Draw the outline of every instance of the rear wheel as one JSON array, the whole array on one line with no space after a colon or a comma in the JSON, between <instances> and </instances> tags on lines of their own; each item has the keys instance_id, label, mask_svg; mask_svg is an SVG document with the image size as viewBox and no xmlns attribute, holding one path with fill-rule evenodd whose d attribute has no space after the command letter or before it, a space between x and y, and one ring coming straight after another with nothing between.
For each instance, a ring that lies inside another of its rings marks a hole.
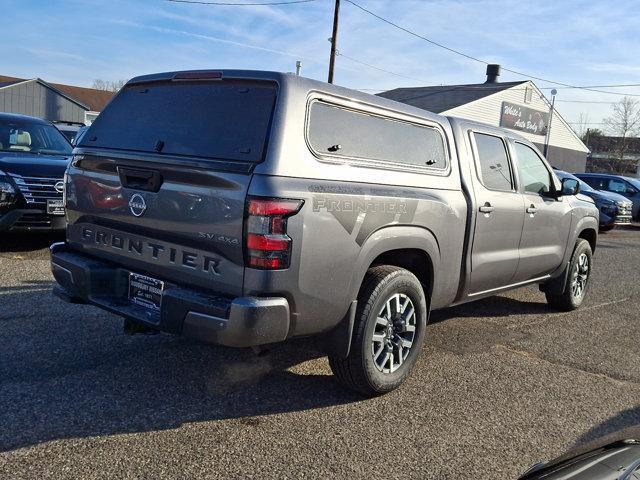
<instances>
[{"instance_id":1,"label":"rear wheel","mask_svg":"<svg viewBox=\"0 0 640 480\"><path fill-rule=\"evenodd\" d=\"M568 268L567 282L564 289L564 293L560 294L554 294L546 291L546 297L550 306L563 311L569 311L574 310L580 307L586 295L592 267L592 252L589 242L583 239L579 239L574 249Z\"/></svg>"},{"instance_id":2,"label":"rear wheel","mask_svg":"<svg viewBox=\"0 0 640 480\"><path fill-rule=\"evenodd\" d=\"M427 305L422 286L417 278L410 271L394 266L375 266L367 272L358 296L358 303L350 353L347 358L329 357L330 366L339 381L351 389L368 396L378 395L389 392L402 384L411 371L416 362L422 347L427 319Z\"/></svg>"}]
</instances>

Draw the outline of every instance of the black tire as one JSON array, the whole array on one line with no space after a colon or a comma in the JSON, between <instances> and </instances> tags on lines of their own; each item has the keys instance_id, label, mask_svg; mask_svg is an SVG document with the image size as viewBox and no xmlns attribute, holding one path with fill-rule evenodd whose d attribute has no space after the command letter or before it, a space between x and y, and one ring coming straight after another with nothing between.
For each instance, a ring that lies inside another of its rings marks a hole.
<instances>
[{"instance_id":1,"label":"black tire","mask_svg":"<svg viewBox=\"0 0 640 480\"><path fill-rule=\"evenodd\" d=\"M424 339L428 313L427 304L422 286L417 277L407 270L394 266L383 265L370 268L364 278L359 294L350 353L347 358L329 357L331 369L341 383L347 387L366 396L376 396L392 391L401 385L410 373L419 356ZM387 316L397 319L383 327L378 319L384 308ZM399 345L405 346L401 336L411 336L412 341L407 354ZM374 332L378 338L382 335L388 335L388 338L375 344ZM410 304L405 301L409 298L416 316L407 319L411 312ZM378 351L378 359L383 355L381 360L374 360L374 349L385 349ZM413 332L407 331L410 323L416 325ZM394 370L394 360L399 360L400 365ZM389 306L392 300L397 307ZM406 310L400 310L401 302ZM395 332L393 338L389 328ZM384 371L389 364L388 373ZM390 354L390 363L386 363ZM391 310L397 313L394 317Z\"/></svg>"},{"instance_id":2,"label":"black tire","mask_svg":"<svg viewBox=\"0 0 640 480\"><path fill-rule=\"evenodd\" d=\"M579 239L576 243L571 259L568 266L569 271L564 289L564 293L560 294L554 294L550 292L545 293L548 304L554 308L563 311L571 311L579 308L583 301L588 290L590 276L593 264L592 251L589 242L583 239ZM574 282L578 281L578 275L585 282L578 295ZM582 260L586 257L587 263L586 272L583 272Z\"/></svg>"}]
</instances>

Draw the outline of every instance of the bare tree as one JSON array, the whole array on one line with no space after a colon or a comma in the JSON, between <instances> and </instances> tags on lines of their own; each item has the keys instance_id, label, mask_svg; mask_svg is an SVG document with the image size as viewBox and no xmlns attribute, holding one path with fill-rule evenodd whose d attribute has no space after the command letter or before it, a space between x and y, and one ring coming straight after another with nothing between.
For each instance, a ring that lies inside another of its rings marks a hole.
<instances>
[{"instance_id":1,"label":"bare tree","mask_svg":"<svg viewBox=\"0 0 640 480\"><path fill-rule=\"evenodd\" d=\"M628 138L640 135L640 102L627 96L626 96L612 106L612 115L604 120L604 125L610 133L619 138L617 145L616 152L619 159L622 160L629 147Z\"/></svg>"},{"instance_id":2,"label":"bare tree","mask_svg":"<svg viewBox=\"0 0 640 480\"><path fill-rule=\"evenodd\" d=\"M126 80L122 79L114 81L105 80L101 79L96 79L93 83L92 88L105 91L116 92L120 90L125 84Z\"/></svg>"},{"instance_id":3,"label":"bare tree","mask_svg":"<svg viewBox=\"0 0 640 480\"><path fill-rule=\"evenodd\" d=\"M590 116L585 113L580 113L578 117L577 121L575 125L576 132L581 139L585 137L588 129L588 125L590 124Z\"/></svg>"}]
</instances>

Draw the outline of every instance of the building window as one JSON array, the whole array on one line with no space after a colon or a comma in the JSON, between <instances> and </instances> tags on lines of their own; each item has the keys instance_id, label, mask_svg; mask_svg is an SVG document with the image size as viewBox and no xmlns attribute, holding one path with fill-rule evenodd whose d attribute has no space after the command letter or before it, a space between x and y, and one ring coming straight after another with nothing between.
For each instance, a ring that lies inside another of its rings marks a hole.
<instances>
[{"instance_id":1,"label":"building window","mask_svg":"<svg viewBox=\"0 0 640 480\"><path fill-rule=\"evenodd\" d=\"M95 120L97 117L99 113L100 112L85 112L85 122L83 122L87 125L91 125Z\"/></svg>"},{"instance_id":2,"label":"building window","mask_svg":"<svg viewBox=\"0 0 640 480\"><path fill-rule=\"evenodd\" d=\"M531 103L533 90L531 87L527 86L525 89L524 100L524 102L528 104Z\"/></svg>"}]
</instances>

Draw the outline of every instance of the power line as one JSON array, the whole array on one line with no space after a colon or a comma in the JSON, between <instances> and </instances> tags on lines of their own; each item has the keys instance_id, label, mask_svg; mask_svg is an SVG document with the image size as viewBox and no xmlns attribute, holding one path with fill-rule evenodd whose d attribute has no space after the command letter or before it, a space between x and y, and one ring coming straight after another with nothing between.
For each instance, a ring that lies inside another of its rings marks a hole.
<instances>
[{"instance_id":1,"label":"power line","mask_svg":"<svg viewBox=\"0 0 640 480\"><path fill-rule=\"evenodd\" d=\"M564 87L567 88L615 88L636 87L640 87L640 84L636 83L632 84L623 84L601 85L594 85L579 87Z\"/></svg>"},{"instance_id":2,"label":"power line","mask_svg":"<svg viewBox=\"0 0 640 480\"><path fill-rule=\"evenodd\" d=\"M488 65L489 62L457 50L435 41L397 24L365 8L352 0L344 0L359 9L383 22L388 24L406 33L429 43L433 45L473 61ZM623 95L622 93L599 90L588 87L583 87L555 81L532 75L503 67L502 70L521 76L565 87L608 94ZM629 96L640 96L640 94L626 94Z\"/></svg>"},{"instance_id":3,"label":"power line","mask_svg":"<svg viewBox=\"0 0 640 480\"><path fill-rule=\"evenodd\" d=\"M426 80L413 77L402 74L381 68L376 66L359 60L344 54L338 51L336 54L349 60L355 63L386 73L403 78L412 80L417 81L428 83ZM374 90L373 88L369 90Z\"/></svg>"},{"instance_id":4,"label":"power line","mask_svg":"<svg viewBox=\"0 0 640 480\"><path fill-rule=\"evenodd\" d=\"M195 4L203 5L222 6L277 6L297 4L314 2L316 0L291 0L285 1L263 2L251 2L247 3L235 2L214 2L194 0L165 0L167 1L176 3Z\"/></svg>"},{"instance_id":5,"label":"power line","mask_svg":"<svg viewBox=\"0 0 640 480\"><path fill-rule=\"evenodd\" d=\"M600 101L592 101L572 100L559 100L558 98L557 102L567 103L588 104L614 104L618 102Z\"/></svg>"}]
</instances>

